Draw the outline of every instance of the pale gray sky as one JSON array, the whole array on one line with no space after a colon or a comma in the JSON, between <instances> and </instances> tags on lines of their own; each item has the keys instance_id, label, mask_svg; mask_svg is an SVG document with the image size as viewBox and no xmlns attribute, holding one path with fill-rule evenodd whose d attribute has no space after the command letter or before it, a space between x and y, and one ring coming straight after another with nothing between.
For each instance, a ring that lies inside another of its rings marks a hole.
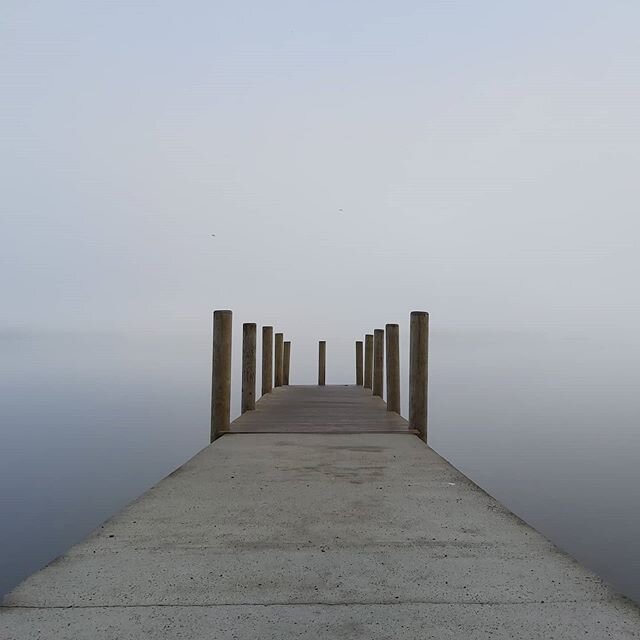
<instances>
[{"instance_id":1,"label":"pale gray sky","mask_svg":"<svg viewBox=\"0 0 640 640\"><path fill-rule=\"evenodd\" d=\"M612 312L638 318L638 167L640 163L640 4L634 1L590 1L210 2L4 1L0 10L1 260L0 283L4 302L0 328L208 330L211 308L233 308L238 319L281 324L301 332L351 335L388 320L403 320L411 308L429 309L440 326L591 322Z\"/></svg>"}]
</instances>

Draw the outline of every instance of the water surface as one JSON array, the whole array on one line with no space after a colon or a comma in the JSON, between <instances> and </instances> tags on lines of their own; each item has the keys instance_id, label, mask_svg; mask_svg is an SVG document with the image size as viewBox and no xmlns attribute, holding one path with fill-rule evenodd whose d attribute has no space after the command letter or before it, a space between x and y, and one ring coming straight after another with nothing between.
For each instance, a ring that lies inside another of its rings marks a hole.
<instances>
[{"instance_id":1,"label":"water surface","mask_svg":"<svg viewBox=\"0 0 640 640\"><path fill-rule=\"evenodd\" d=\"M640 404L636 387L640 349L631 332L566 329L519 331L439 330L432 330L430 374L430 444L477 483L559 545L630 596L640 601L640 431L638 427ZM2 375L0 390L2 447L0 451L0 594L89 534L91 530L209 443L210 357L209 335L81 334L53 334L5 333L0 340ZM316 362L308 357L305 362L294 362L293 382L313 380ZM330 382L349 382L353 374L344 363L341 371L330 367ZM234 413L238 411L238 372L234 376ZM406 382L406 361L403 357L403 376ZM406 408L406 388L403 384L403 403Z\"/></svg>"}]
</instances>

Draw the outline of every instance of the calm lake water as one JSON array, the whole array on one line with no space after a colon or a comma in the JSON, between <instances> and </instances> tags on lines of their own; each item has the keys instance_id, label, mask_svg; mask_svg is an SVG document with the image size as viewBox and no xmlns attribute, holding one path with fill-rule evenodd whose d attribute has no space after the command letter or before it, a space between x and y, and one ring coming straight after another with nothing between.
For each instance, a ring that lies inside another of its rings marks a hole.
<instances>
[{"instance_id":1,"label":"calm lake water","mask_svg":"<svg viewBox=\"0 0 640 640\"><path fill-rule=\"evenodd\" d=\"M558 328L528 332L432 330L430 376L430 445L476 482L560 546L632 598L640 601L640 399L637 387L640 346L634 332L600 328L563 330ZM209 335L102 335L6 333L0 336L0 407L2 446L0 450L0 594L58 555L207 444L209 429L210 357ZM310 383L316 374L311 345L303 361L293 360L292 382ZM350 382L353 374L344 356L332 371L329 350L329 382ZM238 407L236 382L234 408Z\"/></svg>"}]
</instances>

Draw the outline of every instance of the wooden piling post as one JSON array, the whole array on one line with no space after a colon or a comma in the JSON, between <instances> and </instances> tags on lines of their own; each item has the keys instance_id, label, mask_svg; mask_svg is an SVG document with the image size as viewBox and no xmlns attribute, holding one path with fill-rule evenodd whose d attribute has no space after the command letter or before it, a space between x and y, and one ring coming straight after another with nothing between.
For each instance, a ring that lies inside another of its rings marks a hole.
<instances>
[{"instance_id":1,"label":"wooden piling post","mask_svg":"<svg viewBox=\"0 0 640 640\"><path fill-rule=\"evenodd\" d=\"M356 341L355 346L356 368L356 386L363 386L363 341Z\"/></svg>"},{"instance_id":2,"label":"wooden piling post","mask_svg":"<svg viewBox=\"0 0 640 640\"><path fill-rule=\"evenodd\" d=\"M274 386L279 387L283 385L283 375L284 371L283 367L284 363L284 338L283 333L275 333L275 370L274 375L275 379Z\"/></svg>"},{"instance_id":3,"label":"wooden piling post","mask_svg":"<svg viewBox=\"0 0 640 640\"><path fill-rule=\"evenodd\" d=\"M373 386L372 390L373 394L382 398L383 396L383 383L384 361L384 329L374 329L373 350Z\"/></svg>"},{"instance_id":4,"label":"wooden piling post","mask_svg":"<svg viewBox=\"0 0 640 640\"><path fill-rule=\"evenodd\" d=\"M232 323L232 310L216 310L213 316L213 339L212 372L211 427L210 440L212 442L229 429L230 421L231 387Z\"/></svg>"},{"instance_id":5,"label":"wooden piling post","mask_svg":"<svg viewBox=\"0 0 640 640\"><path fill-rule=\"evenodd\" d=\"M410 317L410 363L409 386L409 427L417 430L422 438L427 441L428 359L429 317L427 312L413 311Z\"/></svg>"},{"instance_id":6,"label":"wooden piling post","mask_svg":"<svg viewBox=\"0 0 640 640\"><path fill-rule=\"evenodd\" d=\"M400 414L400 373L399 350L399 324L387 324L385 328L386 340L386 366L387 410Z\"/></svg>"},{"instance_id":7,"label":"wooden piling post","mask_svg":"<svg viewBox=\"0 0 640 640\"><path fill-rule=\"evenodd\" d=\"M373 371L373 341L374 337L373 334L365 334L364 361L364 389L372 389Z\"/></svg>"},{"instance_id":8,"label":"wooden piling post","mask_svg":"<svg viewBox=\"0 0 640 640\"><path fill-rule=\"evenodd\" d=\"M273 387L273 326L263 326L262 331L262 395L270 393Z\"/></svg>"},{"instance_id":9,"label":"wooden piling post","mask_svg":"<svg viewBox=\"0 0 640 640\"><path fill-rule=\"evenodd\" d=\"M319 341L319 350L318 373L318 386L325 386L326 382L326 341Z\"/></svg>"},{"instance_id":10,"label":"wooden piling post","mask_svg":"<svg viewBox=\"0 0 640 640\"><path fill-rule=\"evenodd\" d=\"M243 330L242 357L242 382L241 405L241 414L255 409L256 373L256 333L257 329L255 323L243 323Z\"/></svg>"},{"instance_id":11,"label":"wooden piling post","mask_svg":"<svg viewBox=\"0 0 640 640\"><path fill-rule=\"evenodd\" d=\"M290 376L291 345L291 341L284 341L284 351L283 374L283 386L289 386Z\"/></svg>"}]
</instances>

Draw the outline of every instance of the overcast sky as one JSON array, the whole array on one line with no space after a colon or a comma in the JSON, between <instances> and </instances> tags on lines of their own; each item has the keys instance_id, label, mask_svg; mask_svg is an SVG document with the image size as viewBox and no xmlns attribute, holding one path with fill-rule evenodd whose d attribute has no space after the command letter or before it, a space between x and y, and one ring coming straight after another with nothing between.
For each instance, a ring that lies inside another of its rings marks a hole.
<instances>
[{"instance_id":1,"label":"overcast sky","mask_svg":"<svg viewBox=\"0 0 640 640\"><path fill-rule=\"evenodd\" d=\"M429 310L441 326L487 326L585 320L609 315L638 319L640 116L640 4L634 0L496 1L167 1L3 1L0 10L0 108L1 164L0 283L3 305L0 329L193 329L209 325L211 308L233 308L239 319L350 331L400 319L412 308Z\"/></svg>"}]
</instances>

